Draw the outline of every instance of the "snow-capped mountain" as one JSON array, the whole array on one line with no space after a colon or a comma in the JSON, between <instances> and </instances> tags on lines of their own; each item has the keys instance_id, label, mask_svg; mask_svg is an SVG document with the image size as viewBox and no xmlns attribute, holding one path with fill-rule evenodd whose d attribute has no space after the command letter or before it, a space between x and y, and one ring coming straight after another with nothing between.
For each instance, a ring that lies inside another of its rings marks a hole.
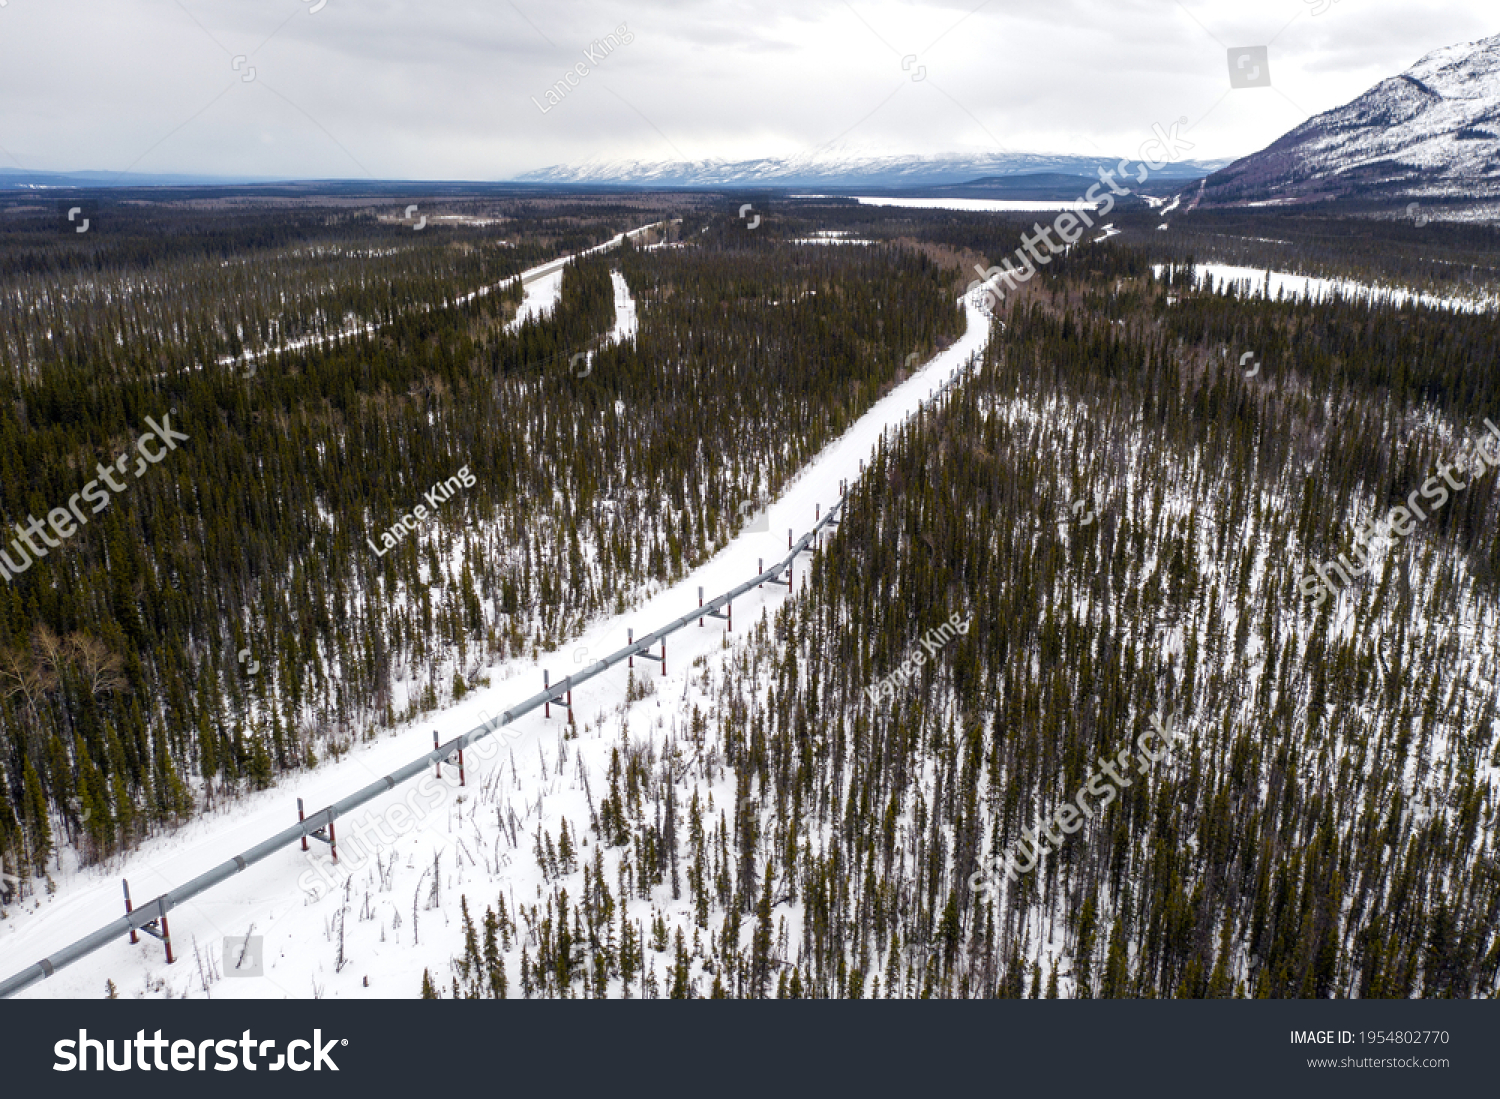
<instances>
[{"instance_id":1,"label":"snow-capped mountain","mask_svg":"<svg viewBox=\"0 0 1500 1099\"><path fill-rule=\"evenodd\" d=\"M1259 152L1239 160L1207 179L1203 205L1276 201L1303 202L1333 199L1403 201L1419 199L1462 202L1500 198L1500 39L1500 35L1433 51L1402 74L1387 78L1351 102L1311 118Z\"/></svg>"},{"instance_id":2,"label":"snow-capped mountain","mask_svg":"<svg viewBox=\"0 0 1500 1099\"><path fill-rule=\"evenodd\" d=\"M884 154L847 147L831 147L791 156L732 161L715 158L691 161L591 160L575 165L557 165L520 175L516 181L537 183L706 188L756 186L812 187L841 189L865 187L925 187L958 184L986 177L1034 173L1059 173L1071 176L1093 176L1097 166L1113 167L1119 158L962 150L932 155ZM1186 180L1203 177L1227 161L1185 161L1166 168L1159 174Z\"/></svg>"}]
</instances>

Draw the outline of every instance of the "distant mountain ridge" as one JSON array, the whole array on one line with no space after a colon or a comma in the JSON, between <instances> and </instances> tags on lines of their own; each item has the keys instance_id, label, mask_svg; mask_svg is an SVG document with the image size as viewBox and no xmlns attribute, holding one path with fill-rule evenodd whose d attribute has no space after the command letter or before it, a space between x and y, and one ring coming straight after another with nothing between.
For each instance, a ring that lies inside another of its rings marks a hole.
<instances>
[{"instance_id":1,"label":"distant mountain ridge","mask_svg":"<svg viewBox=\"0 0 1500 1099\"><path fill-rule=\"evenodd\" d=\"M691 161L594 160L575 165L556 165L519 175L515 181L567 185L607 185L641 187L708 188L760 186L846 189L866 187L903 188L950 186L1014 175L1046 175L1096 178L1097 168L1114 168L1120 158L1024 153L873 154L848 150L830 150L783 157L731 161L715 158ZM1193 180L1204 177L1229 161L1187 161L1171 164L1152 174L1163 179Z\"/></svg>"},{"instance_id":2,"label":"distant mountain ridge","mask_svg":"<svg viewBox=\"0 0 1500 1099\"><path fill-rule=\"evenodd\" d=\"M44 171L10 168L0 170L0 190L92 189L173 186L219 186L244 185L268 182L280 177L218 176L195 174L143 174L90 170L68 171Z\"/></svg>"},{"instance_id":3,"label":"distant mountain ridge","mask_svg":"<svg viewBox=\"0 0 1500 1099\"><path fill-rule=\"evenodd\" d=\"M1383 80L1349 103L1312 117L1261 151L1236 161L1207 179L1203 206L1338 200L1403 202L1423 199L1460 205L1478 201L1481 209L1492 208L1500 197L1500 35L1451 46L1429 53L1403 73Z\"/></svg>"},{"instance_id":4,"label":"distant mountain ridge","mask_svg":"<svg viewBox=\"0 0 1500 1099\"><path fill-rule=\"evenodd\" d=\"M1075 198L1096 181L1099 169L1116 170L1121 158L1060 154L961 152L931 155L879 154L841 149L779 157L732 161L714 158L693 161L595 160L534 170L503 181L470 181L469 186L500 187L518 184L533 188L623 187L646 189L701 189L773 187L847 191L863 190L960 189L971 197ZM305 187L399 189L417 186L454 186L456 181L292 179L281 177L214 176L194 174L142 174L87 170L54 172L0 167L0 192L36 193L54 190L177 187ZM1171 186L1198 180L1231 162L1227 159L1173 162L1152 173L1152 184Z\"/></svg>"}]
</instances>

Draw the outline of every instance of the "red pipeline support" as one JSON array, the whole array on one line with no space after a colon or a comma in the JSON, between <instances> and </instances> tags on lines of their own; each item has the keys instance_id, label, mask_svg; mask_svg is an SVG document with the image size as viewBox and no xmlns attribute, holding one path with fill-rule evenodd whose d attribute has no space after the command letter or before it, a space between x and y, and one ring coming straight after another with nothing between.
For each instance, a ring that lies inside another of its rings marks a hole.
<instances>
[{"instance_id":1,"label":"red pipeline support","mask_svg":"<svg viewBox=\"0 0 1500 1099\"><path fill-rule=\"evenodd\" d=\"M130 894L128 879L122 879L125 909L127 916L133 912L133 906ZM129 933L130 941L133 944L138 943L138 934L133 928Z\"/></svg>"}]
</instances>

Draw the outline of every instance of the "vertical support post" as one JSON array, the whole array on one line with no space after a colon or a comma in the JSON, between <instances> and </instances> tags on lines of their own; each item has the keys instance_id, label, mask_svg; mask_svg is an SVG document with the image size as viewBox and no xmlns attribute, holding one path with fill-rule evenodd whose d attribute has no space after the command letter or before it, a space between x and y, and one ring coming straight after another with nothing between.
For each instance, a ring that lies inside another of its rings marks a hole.
<instances>
[{"instance_id":1,"label":"vertical support post","mask_svg":"<svg viewBox=\"0 0 1500 1099\"><path fill-rule=\"evenodd\" d=\"M297 802L299 819L299 823L305 822L305 816L303 799L298 798ZM301 847L304 852L308 851L308 840L304 831L301 841Z\"/></svg>"},{"instance_id":2,"label":"vertical support post","mask_svg":"<svg viewBox=\"0 0 1500 1099\"><path fill-rule=\"evenodd\" d=\"M159 921L161 929L163 942L165 947L167 964L174 964L175 960L173 954L169 927L165 909L165 902L161 901L159 909Z\"/></svg>"},{"instance_id":3,"label":"vertical support post","mask_svg":"<svg viewBox=\"0 0 1500 1099\"><path fill-rule=\"evenodd\" d=\"M633 648L633 628L627 629L627 647L631 649L631 654L628 658L628 667L633 669L633 659L634 655Z\"/></svg>"},{"instance_id":4,"label":"vertical support post","mask_svg":"<svg viewBox=\"0 0 1500 1099\"><path fill-rule=\"evenodd\" d=\"M328 823L327 825L331 852L334 861L338 862L338 856L336 840L335 824L331 808L328 812Z\"/></svg>"},{"instance_id":5,"label":"vertical support post","mask_svg":"<svg viewBox=\"0 0 1500 1099\"><path fill-rule=\"evenodd\" d=\"M726 623L726 633L732 631L732 601L726 605L727 618Z\"/></svg>"},{"instance_id":6,"label":"vertical support post","mask_svg":"<svg viewBox=\"0 0 1500 1099\"><path fill-rule=\"evenodd\" d=\"M544 703L544 718L550 718L550 672L544 670L544 692L548 695L547 699Z\"/></svg>"},{"instance_id":7,"label":"vertical support post","mask_svg":"<svg viewBox=\"0 0 1500 1099\"><path fill-rule=\"evenodd\" d=\"M458 764L460 779L460 787L466 786L465 779L463 749L459 747L458 752Z\"/></svg>"},{"instance_id":8,"label":"vertical support post","mask_svg":"<svg viewBox=\"0 0 1500 1099\"><path fill-rule=\"evenodd\" d=\"M789 527L788 534L788 550L792 549L793 543L793 529Z\"/></svg>"},{"instance_id":9,"label":"vertical support post","mask_svg":"<svg viewBox=\"0 0 1500 1099\"><path fill-rule=\"evenodd\" d=\"M661 674L664 678L667 674L666 655L666 638L664 635L661 640L662 649L661 654Z\"/></svg>"},{"instance_id":10,"label":"vertical support post","mask_svg":"<svg viewBox=\"0 0 1500 1099\"><path fill-rule=\"evenodd\" d=\"M569 723L573 723L573 717L571 699L571 685L566 694L567 714Z\"/></svg>"},{"instance_id":11,"label":"vertical support post","mask_svg":"<svg viewBox=\"0 0 1500 1099\"><path fill-rule=\"evenodd\" d=\"M122 879L125 909L127 916L133 912L133 907L129 888L128 879ZM133 929L129 932L130 942L133 944L138 943L138 933Z\"/></svg>"},{"instance_id":12,"label":"vertical support post","mask_svg":"<svg viewBox=\"0 0 1500 1099\"><path fill-rule=\"evenodd\" d=\"M439 747L439 736L438 732L435 728L433 731L433 746L435 752ZM441 760L435 762L435 776L441 780Z\"/></svg>"},{"instance_id":13,"label":"vertical support post","mask_svg":"<svg viewBox=\"0 0 1500 1099\"><path fill-rule=\"evenodd\" d=\"M763 558L758 558L757 569L758 576L764 573ZM764 585L763 580L758 586L763 589Z\"/></svg>"},{"instance_id":14,"label":"vertical support post","mask_svg":"<svg viewBox=\"0 0 1500 1099\"><path fill-rule=\"evenodd\" d=\"M701 612L703 604L703 598L704 588L700 585L698 588L698 606ZM700 614L699 624L700 628L704 628L704 619Z\"/></svg>"}]
</instances>

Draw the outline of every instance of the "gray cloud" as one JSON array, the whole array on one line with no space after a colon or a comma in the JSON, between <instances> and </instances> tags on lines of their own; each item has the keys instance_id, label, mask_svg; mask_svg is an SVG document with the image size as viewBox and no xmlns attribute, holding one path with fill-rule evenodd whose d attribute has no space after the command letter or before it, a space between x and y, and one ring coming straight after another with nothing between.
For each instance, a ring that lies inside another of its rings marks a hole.
<instances>
[{"instance_id":1,"label":"gray cloud","mask_svg":"<svg viewBox=\"0 0 1500 1099\"><path fill-rule=\"evenodd\" d=\"M1261 147L1312 113L1344 102L1433 49L1493 33L1478 0L1422 9L1386 0L1282 0L1256 5L1211 1L1081 0L925 4L853 1L605 4L532 0L324 0L222 0L9 0L0 17L0 146L27 168L328 177L501 179L548 164L602 158L738 158L806 152L837 139L846 148L922 153L961 148L1090 153L1133 151L1157 124L1185 117L1196 157L1239 155ZM1229 90L1225 47L1269 44L1272 88ZM598 60L586 60L585 49L625 23L635 39ZM561 101L549 107L545 92L580 62L588 71Z\"/></svg>"}]
</instances>

